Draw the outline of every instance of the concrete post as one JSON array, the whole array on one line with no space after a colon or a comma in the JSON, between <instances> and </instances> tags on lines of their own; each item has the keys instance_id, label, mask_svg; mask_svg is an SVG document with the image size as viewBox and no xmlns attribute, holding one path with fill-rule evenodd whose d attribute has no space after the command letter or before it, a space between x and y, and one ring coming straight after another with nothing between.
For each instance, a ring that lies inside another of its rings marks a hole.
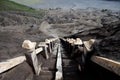
<instances>
[{"instance_id":1,"label":"concrete post","mask_svg":"<svg viewBox=\"0 0 120 80\"><path fill-rule=\"evenodd\" d=\"M52 53L51 47L50 43L45 43L48 45L49 53Z\"/></svg>"},{"instance_id":2,"label":"concrete post","mask_svg":"<svg viewBox=\"0 0 120 80\"><path fill-rule=\"evenodd\" d=\"M47 60L49 57L47 47L48 47L45 42L40 42L38 46L43 48L43 51L45 52L45 56Z\"/></svg>"},{"instance_id":3,"label":"concrete post","mask_svg":"<svg viewBox=\"0 0 120 80\"><path fill-rule=\"evenodd\" d=\"M27 62L31 65L36 75L40 75L39 74L41 70L41 64L39 65L37 56L34 51L32 52L30 52L25 54Z\"/></svg>"},{"instance_id":4,"label":"concrete post","mask_svg":"<svg viewBox=\"0 0 120 80\"><path fill-rule=\"evenodd\" d=\"M43 47L45 52L46 58L47 60L49 58L48 51L47 52L47 47Z\"/></svg>"}]
</instances>

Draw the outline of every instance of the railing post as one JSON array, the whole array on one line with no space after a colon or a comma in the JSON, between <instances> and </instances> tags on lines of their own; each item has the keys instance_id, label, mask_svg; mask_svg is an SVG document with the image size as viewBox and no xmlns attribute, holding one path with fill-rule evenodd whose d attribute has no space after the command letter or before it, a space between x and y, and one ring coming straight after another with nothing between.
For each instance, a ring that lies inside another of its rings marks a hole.
<instances>
[{"instance_id":1,"label":"railing post","mask_svg":"<svg viewBox=\"0 0 120 80\"><path fill-rule=\"evenodd\" d=\"M48 46L49 53L52 53L50 40L48 39L46 39L45 42Z\"/></svg>"},{"instance_id":2,"label":"railing post","mask_svg":"<svg viewBox=\"0 0 120 80\"><path fill-rule=\"evenodd\" d=\"M33 52L29 52L25 54L26 58L27 61L29 65L31 65L36 75L40 75L39 74L41 70L41 64L39 65L37 56L35 50Z\"/></svg>"},{"instance_id":3,"label":"railing post","mask_svg":"<svg viewBox=\"0 0 120 80\"><path fill-rule=\"evenodd\" d=\"M45 56L47 60L49 57L47 47L48 47L45 42L40 42L38 46L41 47L43 47L43 51L45 52Z\"/></svg>"}]
</instances>

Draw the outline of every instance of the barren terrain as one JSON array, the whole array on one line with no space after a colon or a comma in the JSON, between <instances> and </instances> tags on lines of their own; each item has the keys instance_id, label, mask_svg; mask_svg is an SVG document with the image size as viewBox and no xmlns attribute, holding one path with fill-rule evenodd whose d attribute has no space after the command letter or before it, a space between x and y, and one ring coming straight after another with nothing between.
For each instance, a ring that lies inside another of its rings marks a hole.
<instances>
[{"instance_id":1,"label":"barren terrain","mask_svg":"<svg viewBox=\"0 0 120 80\"><path fill-rule=\"evenodd\" d=\"M113 59L119 61L120 61L120 35L120 12L114 12L110 10L102 9L104 10L92 9L82 9L72 10L74 9L69 10L57 9L51 9L53 10L48 10L46 11L46 15L42 18L37 18L33 16L30 16L29 13L15 12L9 12L5 11L0 12L0 61L1 61L12 58L18 56L23 55L27 52L21 47L22 43L25 39L29 39L29 40L38 42L43 41L47 38L54 37L71 37L75 38L78 37L82 39L83 40L88 40L92 38L97 39L101 40L100 41L95 47L95 53L98 53L95 55L98 55ZM1 76L1 80L10 80L10 77L12 80L15 71L20 71L20 73L18 74L16 74L16 76L14 80L16 80L17 76L22 75L23 77L21 77L17 80L23 80L25 79L32 80L33 74L31 71L31 69L27 63L26 62L11 71L2 75ZM48 26L41 26L41 24L44 20ZM26 72L23 76L24 70L26 70ZM28 67L28 69L25 68ZM12 75L11 73L12 71Z\"/></svg>"},{"instance_id":2,"label":"barren terrain","mask_svg":"<svg viewBox=\"0 0 120 80\"><path fill-rule=\"evenodd\" d=\"M67 11L60 9L55 9L51 10L48 10L46 15L41 19L40 19L34 17L30 17L30 16L26 14L26 16L20 13L12 12L13 13L7 12L1 12L0 15L0 21L1 19L0 26L0 45L1 43L0 50L0 60L8 58L19 55L23 55L24 53L24 51L21 46L22 42L26 39L31 39L29 40L38 42L43 40L48 37L63 37L67 36L72 37L79 37L83 39L84 40L88 40L91 38L98 39L102 40L101 41L97 48L99 48L98 51L101 55L108 56L108 55L112 57L118 58L120 51L119 52L120 44L119 46L120 34L120 12L114 12L110 10L104 10L88 9L84 10L80 9L74 10L65 10ZM45 28L39 27L42 25L40 25L43 21L47 21L49 24L47 25L51 26L47 28L46 30L47 31L41 30Z\"/></svg>"}]
</instances>

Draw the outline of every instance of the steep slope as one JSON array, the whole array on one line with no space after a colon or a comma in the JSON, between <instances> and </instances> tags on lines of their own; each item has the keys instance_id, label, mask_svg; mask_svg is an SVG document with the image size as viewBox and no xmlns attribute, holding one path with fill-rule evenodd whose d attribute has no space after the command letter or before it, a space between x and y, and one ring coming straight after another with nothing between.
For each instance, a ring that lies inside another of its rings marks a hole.
<instances>
[{"instance_id":1,"label":"steep slope","mask_svg":"<svg viewBox=\"0 0 120 80\"><path fill-rule=\"evenodd\" d=\"M10 10L14 11L12 10L17 11L25 11L34 12L36 10L34 9L24 5L19 4L9 0L0 0L0 11L12 11Z\"/></svg>"},{"instance_id":2,"label":"steep slope","mask_svg":"<svg viewBox=\"0 0 120 80\"><path fill-rule=\"evenodd\" d=\"M15 25L26 24L31 24L29 23L33 24L37 24L41 21L38 19L41 19L44 15L44 13L45 11L41 9L42 10L37 10L27 6L20 4L14 2L9 0L0 0L0 25L3 26Z\"/></svg>"}]
</instances>

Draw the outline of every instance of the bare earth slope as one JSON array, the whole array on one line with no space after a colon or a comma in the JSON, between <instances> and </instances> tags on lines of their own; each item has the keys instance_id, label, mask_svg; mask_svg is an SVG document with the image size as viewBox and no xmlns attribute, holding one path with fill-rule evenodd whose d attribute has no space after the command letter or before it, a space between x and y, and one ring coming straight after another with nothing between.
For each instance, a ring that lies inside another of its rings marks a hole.
<instances>
[{"instance_id":1,"label":"bare earth slope","mask_svg":"<svg viewBox=\"0 0 120 80\"><path fill-rule=\"evenodd\" d=\"M38 42L44 40L45 40L46 37L50 37L40 31L39 28L42 21L42 18L39 18L40 16L33 14L29 13L29 12L13 11L1 11L0 14L0 46L1 44L0 49L0 61L8 59L14 57L22 55L24 55L25 52L27 52L23 50L21 46L23 41L26 39L28 39L32 41L36 41ZM38 14L40 15L39 12ZM39 17L36 17L37 16Z\"/></svg>"}]
</instances>

